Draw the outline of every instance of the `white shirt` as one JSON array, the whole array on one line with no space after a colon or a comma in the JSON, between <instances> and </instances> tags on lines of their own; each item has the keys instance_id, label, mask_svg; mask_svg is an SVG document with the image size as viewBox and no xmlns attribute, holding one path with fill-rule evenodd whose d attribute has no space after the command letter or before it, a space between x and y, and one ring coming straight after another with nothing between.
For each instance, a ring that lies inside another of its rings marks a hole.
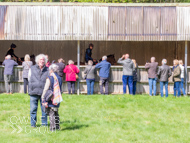
<instances>
[{"instance_id":1,"label":"white shirt","mask_svg":"<svg viewBox=\"0 0 190 143\"><path fill-rule=\"evenodd\" d=\"M181 70L181 74L180 77L183 78L184 78L184 66L183 65L179 65Z\"/></svg>"}]
</instances>

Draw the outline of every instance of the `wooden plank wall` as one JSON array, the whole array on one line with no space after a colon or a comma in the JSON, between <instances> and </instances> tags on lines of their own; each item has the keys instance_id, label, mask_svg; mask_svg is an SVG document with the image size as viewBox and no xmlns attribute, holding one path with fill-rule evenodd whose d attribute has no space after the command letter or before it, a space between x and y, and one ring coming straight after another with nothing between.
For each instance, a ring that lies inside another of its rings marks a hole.
<instances>
[{"instance_id":1,"label":"wooden plank wall","mask_svg":"<svg viewBox=\"0 0 190 143\"><path fill-rule=\"evenodd\" d=\"M151 56L155 56L157 61L161 64L161 60L165 57L168 61L168 65L172 65L172 62L175 58L184 60L185 45L185 41L175 42L170 41L158 42L149 42L151 41L143 42L138 42L130 41L132 42L100 41L81 41L80 43L81 51L80 49L81 62L84 62L85 52L86 48L88 48L89 43L93 43L94 45L93 53L92 57L96 59L100 59L103 55L115 54L116 61L118 58L122 56L122 54L128 53L130 54L130 58L132 58L136 59L136 60L139 65L143 65L148 61L149 61ZM20 57L24 57L25 54L34 54L36 55L42 53L47 54L50 56L50 60L56 60L61 57L67 62L70 59L77 61L77 41L0 41L0 61L3 61L6 53L11 43L15 43L17 46L16 51L15 49L15 54ZM190 65L190 58L188 58L188 65ZM190 47L190 42L188 42L188 47ZM190 55L190 50L188 50L188 55Z\"/></svg>"}]
</instances>

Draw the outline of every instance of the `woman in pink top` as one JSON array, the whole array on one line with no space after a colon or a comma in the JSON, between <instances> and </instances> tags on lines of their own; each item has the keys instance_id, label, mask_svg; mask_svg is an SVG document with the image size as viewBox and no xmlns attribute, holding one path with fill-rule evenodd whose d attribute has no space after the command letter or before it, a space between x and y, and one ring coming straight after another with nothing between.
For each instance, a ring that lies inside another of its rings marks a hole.
<instances>
[{"instance_id":1,"label":"woman in pink top","mask_svg":"<svg viewBox=\"0 0 190 143\"><path fill-rule=\"evenodd\" d=\"M71 94L71 88L72 90L72 94L76 93L75 92L75 89L76 75L77 74L80 72L78 68L75 66L73 61L71 60L69 60L68 63L69 65L66 66L64 70L64 73L66 73L66 79L68 87L69 94Z\"/></svg>"}]
</instances>

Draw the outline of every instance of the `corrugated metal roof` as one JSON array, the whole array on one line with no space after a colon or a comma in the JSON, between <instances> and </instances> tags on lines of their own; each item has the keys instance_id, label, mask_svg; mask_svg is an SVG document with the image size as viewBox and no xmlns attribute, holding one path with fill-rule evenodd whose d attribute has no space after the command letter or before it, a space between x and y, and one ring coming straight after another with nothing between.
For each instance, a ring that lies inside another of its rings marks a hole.
<instances>
[{"instance_id":1,"label":"corrugated metal roof","mask_svg":"<svg viewBox=\"0 0 190 143\"><path fill-rule=\"evenodd\" d=\"M93 40L102 41L100 40L109 41L179 41L190 40L190 4L186 7L170 6L122 6L108 6L104 5L100 6L80 5L69 6L65 5L31 6L33 5L0 5L0 40Z\"/></svg>"}]
</instances>

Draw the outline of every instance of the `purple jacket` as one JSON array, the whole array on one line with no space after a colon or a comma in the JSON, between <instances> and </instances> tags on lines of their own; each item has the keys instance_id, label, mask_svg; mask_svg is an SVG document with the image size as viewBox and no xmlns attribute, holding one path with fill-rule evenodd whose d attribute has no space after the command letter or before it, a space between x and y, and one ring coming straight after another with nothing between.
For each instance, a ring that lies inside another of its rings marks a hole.
<instances>
[{"instance_id":1,"label":"purple jacket","mask_svg":"<svg viewBox=\"0 0 190 143\"><path fill-rule=\"evenodd\" d=\"M4 71L4 75L12 75L13 73L14 66L18 66L18 65L15 61L10 59L7 59L3 61L2 65L4 65L5 66Z\"/></svg>"}]
</instances>

